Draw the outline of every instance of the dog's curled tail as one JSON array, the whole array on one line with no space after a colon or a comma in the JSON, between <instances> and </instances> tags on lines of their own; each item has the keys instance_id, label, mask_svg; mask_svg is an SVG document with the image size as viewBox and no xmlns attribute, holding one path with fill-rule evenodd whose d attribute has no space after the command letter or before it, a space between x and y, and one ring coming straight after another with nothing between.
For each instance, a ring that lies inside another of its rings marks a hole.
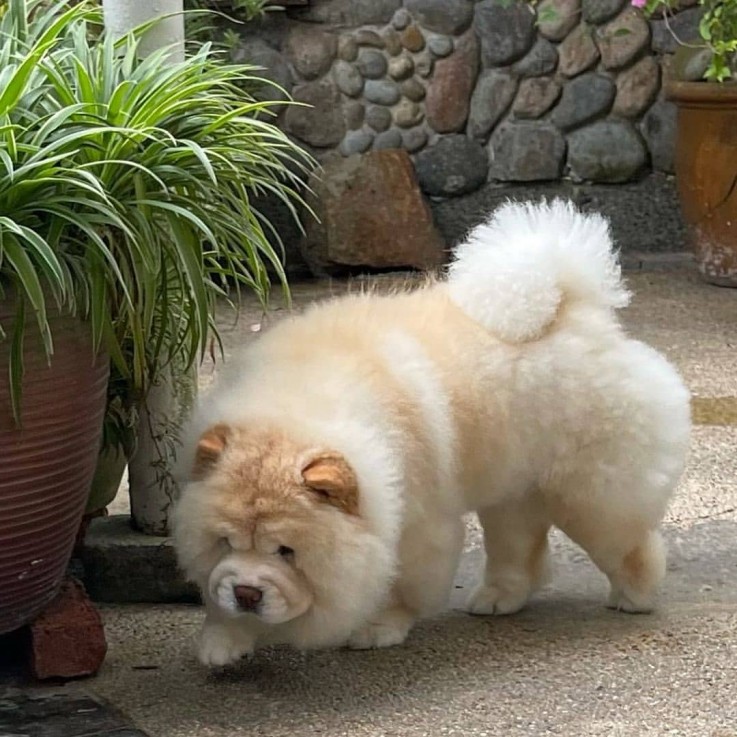
<instances>
[{"instance_id":1,"label":"dog's curled tail","mask_svg":"<svg viewBox=\"0 0 737 737\"><path fill-rule=\"evenodd\" d=\"M534 204L508 203L497 210L489 221L475 228L458 248L449 272L448 286L452 300L471 317L504 340L521 343L539 337L555 319L562 304L584 303L588 306L608 311L625 306L629 300L629 294L622 282L621 271L611 240L608 223L601 215L581 213L572 203L556 199L551 203Z\"/></svg>"}]
</instances>

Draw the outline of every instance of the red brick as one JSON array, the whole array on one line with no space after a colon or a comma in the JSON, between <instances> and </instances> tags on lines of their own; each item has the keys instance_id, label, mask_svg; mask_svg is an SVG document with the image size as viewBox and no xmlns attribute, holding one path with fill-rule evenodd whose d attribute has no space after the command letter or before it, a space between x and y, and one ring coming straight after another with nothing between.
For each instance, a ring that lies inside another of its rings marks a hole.
<instances>
[{"instance_id":1,"label":"red brick","mask_svg":"<svg viewBox=\"0 0 737 737\"><path fill-rule=\"evenodd\" d=\"M73 579L68 579L64 583L58 595L30 626L31 638L31 666L33 674L37 679L62 678L73 678L95 674L103 663L107 649L103 625L100 615L86 594L81 584Z\"/></svg>"}]
</instances>

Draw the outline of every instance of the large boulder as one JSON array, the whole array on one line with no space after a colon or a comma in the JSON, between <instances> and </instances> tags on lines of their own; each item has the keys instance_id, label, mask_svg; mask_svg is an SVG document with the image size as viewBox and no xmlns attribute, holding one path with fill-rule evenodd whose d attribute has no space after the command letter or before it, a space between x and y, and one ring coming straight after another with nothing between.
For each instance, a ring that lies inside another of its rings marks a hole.
<instances>
[{"instance_id":1,"label":"large boulder","mask_svg":"<svg viewBox=\"0 0 737 737\"><path fill-rule=\"evenodd\" d=\"M697 44L700 37L699 30L699 25L706 9L701 6L680 11L675 14L669 14L667 18L651 21L652 41L652 50L658 53L672 53L683 47L679 43L690 45Z\"/></svg>"},{"instance_id":2,"label":"large boulder","mask_svg":"<svg viewBox=\"0 0 737 737\"><path fill-rule=\"evenodd\" d=\"M555 46L543 38L539 38L528 54L515 64L513 68L514 73L522 77L535 77L551 73L555 70L558 62L558 54Z\"/></svg>"},{"instance_id":3,"label":"large boulder","mask_svg":"<svg viewBox=\"0 0 737 737\"><path fill-rule=\"evenodd\" d=\"M657 95L660 83L660 66L654 57L646 56L618 75L616 82L617 92L613 108L613 112L616 116L633 118L641 115L654 101Z\"/></svg>"},{"instance_id":4,"label":"large boulder","mask_svg":"<svg viewBox=\"0 0 737 737\"><path fill-rule=\"evenodd\" d=\"M599 59L600 55L589 26L585 24L581 24L570 33L558 47L559 62L558 69L565 77L573 77L593 67Z\"/></svg>"},{"instance_id":5,"label":"large boulder","mask_svg":"<svg viewBox=\"0 0 737 737\"><path fill-rule=\"evenodd\" d=\"M319 148L330 148L339 144L345 133L346 124L341 104L341 96L337 87L328 77L320 80L306 83L295 88L293 94L295 100L307 106L291 106L286 110L285 121L287 131L309 145Z\"/></svg>"},{"instance_id":6,"label":"large boulder","mask_svg":"<svg viewBox=\"0 0 737 737\"><path fill-rule=\"evenodd\" d=\"M526 3L518 0L510 3L502 3L497 0L482 0L476 4L474 22L476 30L481 41L481 59L484 67L505 66L521 58L530 50L536 37L535 17Z\"/></svg>"},{"instance_id":7,"label":"large boulder","mask_svg":"<svg viewBox=\"0 0 737 737\"><path fill-rule=\"evenodd\" d=\"M545 114L557 101L561 93L561 86L553 77L534 77L522 81L512 109L515 117L520 119L531 118L538 118Z\"/></svg>"},{"instance_id":8,"label":"large boulder","mask_svg":"<svg viewBox=\"0 0 737 737\"><path fill-rule=\"evenodd\" d=\"M496 130L489 143L491 164L489 174L492 180L511 182L533 182L559 179L563 171L566 149L566 144L562 134L552 125L543 121L506 122Z\"/></svg>"},{"instance_id":9,"label":"large boulder","mask_svg":"<svg viewBox=\"0 0 737 737\"><path fill-rule=\"evenodd\" d=\"M629 122L616 120L604 120L575 131L568 138L568 161L572 175L575 179L606 183L620 183L634 179L643 169L647 162L647 151L641 137Z\"/></svg>"},{"instance_id":10,"label":"large boulder","mask_svg":"<svg viewBox=\"0 0 737 737\"><path fill-rule=\"evenodd\" d=\"M538 6L538 30L543 37L554 41L562 41L578 23L580 18L580 0L542 0Z\"/></svg>"},{"instance_id":11,"label":"large boulder","mask_svg":"<svg viewBox=\"0 0 737 737\"><path fill-rule=\"evenodd\" d=\"M478 71L478 44L474 33L470 32L459 40L455 52L449 56L436 62L434 75L428 84L426 103L426 114L428 123L437 133L451 133L460 131L464 126L468 117L470 102Z\"/></svg>"},{"instance_id":12,"label":"large boulder","mask_svg":"<svg viewBox=\"0 0 737 737\"><path fill-rule=\"evenodd\" d=\"M416 156L415 163L420 184L424 192L430 196L443 197L457 196L474 191L486 182L488 171L488 157L485 149L479 142L464 135L450 135L441 137L438 142L424 150Z\"/></svg>"},{"instance_id":13,"label":"large boulder","mask_svg":"<svg viewBox=\"0 0 737 737\"><path fill-rule=\"evenodd\" d=\"M513 100L517 90L518 82L516 76L502 70L491 69L482 71L472 96L467 131L468 135L477 139L485 140L493 128L507 111Z\"/></svg>"},{"instance_id":14,"label":"large boulder","mask_svg":"<svg viewBox=\"0 0 737 737\"><path fill-rule=\"evenodd\" d=\"M571 80L565 87L560 100L551 117L552 122L561 129L568 130L582 125L608 112L611 107L616 95L616 86L610 78L598 73L591 72Z\"/></svg>"},{"instance_id":15,"label":"large boulder","mask_svg":"<svg viewBox=\"0 0 737 737\"><path fill-rule=\"evenodd\" d=\"M295 69L305 80L317 79L328 71L337 53L337 37L333 34L308 26L296 26L291 31L287 39L285 50Z\"/></svg>"},{"instance_id":16,"label":"large boulder","mask_svg":"<svg viewBox=\"0 0 737 737\"><path fill-rule=\"evenodd\" d=\"M648 47L650 40L650 28L642 16L635 8L626 11L604 26L597 29L596 36L603 66L609 70L620 69L626 66L639 56Z\"/></svg>"},{"instance_id":17,"label":"large boulder","mask_svg":"<svg viewBox=\"0 0 737 737\"><path fill-rule=\"evenodd\" d=\"M583 0L582 7L582 15L585 22L591 24L600 24L608 20L617 15L626 3L626 0Z\"/></svg>"},{"instance_id":18,"label":"large boulder","mask_svg":"<svg viewBox=\"0 0 737 737\"><path fill-rule=\"evenodd\" d=\"M670 173L674 173L674 155L677 121L677 108L674 103L664 100L660 100L653 105L644 117L641 124L641 131L647 143L650 152L652 165L655 170Z\"/></svg>"},{"instance_id":19,"label":"large boulder","mask_svg":"<svg viewBox=\"0 0 737 737\"><path fill-rule=\"evenodd\" d=\"M313 192L309 202L320 222L310 218L302 245L303 256L315 274L331 273L362 268L375 269L404 268L430 269L441 265L445 258L445 245L433 222L431 212L420 191L409 154L402 150L377 150L362 155L327 161L321 172L313 177L310 185Z\"/></svg>"},{"instance_id":20,"label":"large boulder","mask_svg":"<svg viewBox=\"0 0 737 737\"><path fill-rule=\"evenodd\" d=\"M237 63L249 64L261 68L254 71L254 76L262 80L265 84L259 84L253 94L258 100L287 100L293 85L291 72L285 58L274 48L260 39L249 38L243 40L231 50L231 59Z\"/></svg>"}]
</instances>

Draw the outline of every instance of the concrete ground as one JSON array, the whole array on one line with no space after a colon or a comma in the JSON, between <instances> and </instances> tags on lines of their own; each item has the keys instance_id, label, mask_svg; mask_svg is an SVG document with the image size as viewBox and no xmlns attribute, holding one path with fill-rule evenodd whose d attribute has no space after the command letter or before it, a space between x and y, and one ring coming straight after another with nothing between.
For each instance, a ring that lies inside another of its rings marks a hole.
<instances>
[{"instance_id":1,"label":"concrete ground","mask_svg":"<svg viewBox=\"0 0 737 737\"><path fill-rule=\"evenodd\" d=\"M375 652L336 651L301 654L285 648L259 652L252 660L221 673L209 673L196 663L189 646L203 615L197 606L116 606L103 609L111 649L101 674L86 684L133 717L153 737L227 737L299 735L447 736L610 735L614 737L680 735L717 737L737 736L737 291L702 285L690 265L671 270L645 271L628 274L636 298L622 316L631 333L665 352L680 368L694 394L695 429L689 466L665 524L670 548L669 571L657 612L649 616L615 613L603 608L606 582L580 550L556 533L553 540L557 575L521 614L500 618L474 618L460 610L480 564L479 532L470 520L466 555L457 579L450 612L418 626L403 647ZM238 326L224 328L228 347L248 339L260 326L259 313L248 307ZM296 286L296 306L343 288L342 284ZM203 373L203 383L209 382L210 368Z\"/></svg>"}]
</instances>

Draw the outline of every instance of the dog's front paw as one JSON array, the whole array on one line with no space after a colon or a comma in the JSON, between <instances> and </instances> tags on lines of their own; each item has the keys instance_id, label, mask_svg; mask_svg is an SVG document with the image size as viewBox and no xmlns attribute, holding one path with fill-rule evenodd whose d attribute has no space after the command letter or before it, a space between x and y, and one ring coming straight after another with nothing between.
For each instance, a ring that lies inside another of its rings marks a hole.
<instances>
[{"instance_id":1,"label":"dog's front paw","mask_svg":"<svg viewBox=\"0 0 737 737\"><path fill-rule=\"evenodd\" d=\"M197 646L197 656L202 664L211 667L220 667L234 663L243 657L253 652L253 640L240 633L235 637L232 629L219 624L205 624L198 639Z\"/></svg>"},{"instance_id":2,"label":"dog's front paw","mask_svg":"<svg viewBox=\"0 0 737 737\"><path fill-rule=\"evenodd\" d=\"M515 613L524 607L529 597L529 587L525 586L516 590L512 588L504 588L498 585L492 585L480 584L472 594L468 602L467 611L475 615L503 615Z\"/></svg>"},{"instance_id":3,"label":"dog's front paw","mask_svg":"<svg viewBox=\"0 0 737 737\"><path fill-rule=\"evenodd\" d=\"M348 642L348 647L360 650L382 648L398 645L404 642L411 628L413 620L412 616L402 610L392 610L383 613L363 627L353 633Z\"/></svg>"},{"instance_id":4,"label":"dog's front paw","mask_svg":"<svg viewBox=\"0 0 737 737\"><path fill-rule=\"evenodd\" d=\"M406 638L408 633L408 628L398 628L378 623L376 624L370 624L356 631L349 640L348 645L351 649L363 650L389 647L402 644Z\"/></svg>"}]
</instances>

